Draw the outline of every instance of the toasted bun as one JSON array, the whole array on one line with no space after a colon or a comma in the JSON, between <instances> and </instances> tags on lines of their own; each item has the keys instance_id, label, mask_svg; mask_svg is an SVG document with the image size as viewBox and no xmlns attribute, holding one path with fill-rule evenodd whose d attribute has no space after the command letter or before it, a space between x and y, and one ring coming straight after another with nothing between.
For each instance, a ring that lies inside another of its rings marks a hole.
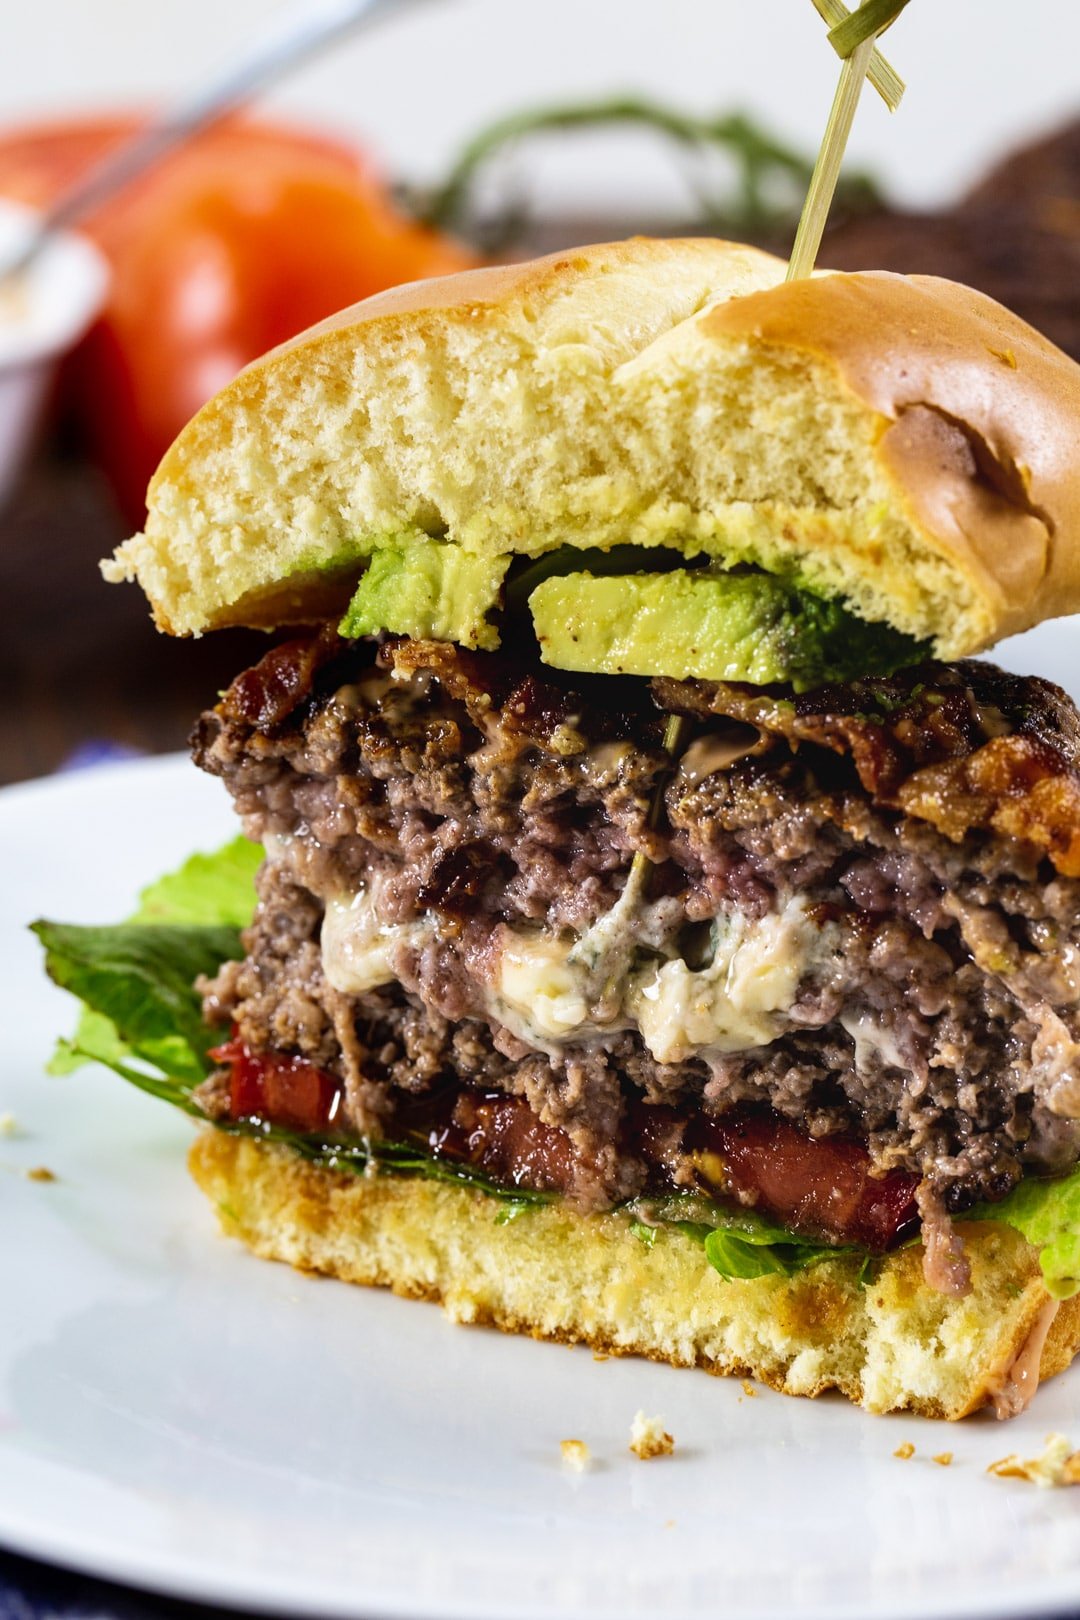
<instances>
[{"instance_id":1,"label":"toasted bun","mask_svg":"<svg viewBox=\"0 0 1080 1620\"><path fill-rule=\"evenodd\" d=\"M404 1296L440 1301L453 1319L670 1363L756 1378L788 1394L814 1396L834 1387L872 1412L908 1410L934 1417L961 1418L985 1404L1032 1333L1048 1300L1034 1249L1009 1227L985 1222L963 1227L973 1275L973 1291L961 1301L932 1291L923 1283L920 1248L890 1254L869 1286L860 1285L856 1261L823 1262L789 1280L773 1275L748 1281L726 1282L709 1266L699 1245L677 1230L661 1230L651 1249L641 1245L624 1214L583 1215L562 1204L545 1205L498 1225L499 1202L470 1189L419 1179L365 1177L316 1167L288 1150L207 1128L200 1133L191 1151L191 1172L216 1206L222 1226L262 1256L357 1283L385 1286ZM1065 1369L1080 1346L1080 1298L1064 1303L1053 1323L1040 1360L1042 1379Z\"/></svg>"},{"instance_id":2,"label":"toasted bun","mask_svg":"<svg viewBox=\"0 0 1080 1620\"><path fill-rule=\"evenodd\" d=\"M1080 459L1080 368L1028 326L984 295L936 278L839 273L783 285L783 262L750 248L717 242L639 240L403 287L354 307L251 366L199 413L166 456L150 488L148 525L105 566L109 578L139 578L162 628L185 635L228 624L276 625L323 617L344 604L372 546L403 535L433 533L479 551L536 553L558 545L662 544L798 570L810 585L923 640L946 658L968 653L1048 616L1080 609Z\"/></svg>"}]
</instances>

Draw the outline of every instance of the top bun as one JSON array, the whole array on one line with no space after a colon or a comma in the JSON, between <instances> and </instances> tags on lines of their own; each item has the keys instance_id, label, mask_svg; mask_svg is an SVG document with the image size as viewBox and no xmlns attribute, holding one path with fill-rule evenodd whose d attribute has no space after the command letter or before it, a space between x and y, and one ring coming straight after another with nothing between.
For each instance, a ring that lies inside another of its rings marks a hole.
<instances>
[{"instance_id":1,"label":"top bun","mask_svg":"<svg viewBox=\"0 0 1080 1620\"><path fill-rule=\"evenodd\" d=\"M1050 616L1080 609L1080 367L1018 318L984 295L939 278L831 273L784 284L784 262L749 247L704 240L638 240L410 285L362 302L254 363L199 412L167 454L149 488L147 526L104 566L108 579L138 578L163 630L186 635L225 625L271 626L317 620L343 607L373 547L404 536L435 535L478 552L535 554L559 546L662 545L796 572L806 585L932 645L941 658L965 655Z\"/></svg>"}]
</instances>

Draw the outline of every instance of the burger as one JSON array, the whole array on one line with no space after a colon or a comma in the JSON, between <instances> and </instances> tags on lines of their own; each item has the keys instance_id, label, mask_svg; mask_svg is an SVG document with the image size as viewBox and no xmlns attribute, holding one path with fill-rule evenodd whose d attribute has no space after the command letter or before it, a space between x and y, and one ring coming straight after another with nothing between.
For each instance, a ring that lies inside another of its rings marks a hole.
<instances>
[{"instance_id":1,"label":"burger","mask_svg":"<svg viewBox=\"0 0 1080 1620\"><path fill-rule=\"evenodd\" d=\"M828 273L786 284L779 259L722 242L638 240L399 288L344 312L252 365L193 418L152 480L147 526L104 567L109 580L138 580L163 631L193 637L230 624L265 627L276 639L197 722L193 758L230 793L246 837L151 887L136 918L114 929L38 924L52 974L88 1004L60 1066L93 1057L200 1118L190 1166L226 1228L264 1257L443 1304L455 1319L755 1378L795 1395L835 1388L867 1408L958 1418L988 1403L1007 1416L1072 1359L1080 1334L1080 716L1061 689L972 658L1000 638L1080 606L1080 369L1040 335L985 295L934 277Z\"/></svg>"}]
</instances>

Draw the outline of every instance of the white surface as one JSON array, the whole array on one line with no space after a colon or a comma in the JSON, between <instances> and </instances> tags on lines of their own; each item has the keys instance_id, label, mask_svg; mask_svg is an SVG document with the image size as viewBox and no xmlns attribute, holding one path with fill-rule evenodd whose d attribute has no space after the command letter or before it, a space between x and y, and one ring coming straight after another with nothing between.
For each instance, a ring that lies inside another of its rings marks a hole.
<instances>
[{"instance_id":1,"label":"white surface","mask_svg":"<svg viewBox=\"0 0 1080 1620\"><path fill-rule=\"evenodd\" d=\"M1064 1375L1040 1394L1034 1413L1005 1427L980 1419L958 1426L869 1417L836 1400L799 1402L723 1380L450 1326L437 1309L306 1277L258 1261L217 1235L213 1216L183 1172L188 1122L101 1071L49 1079L40 1070L55 1033L70 1028L74 1003L45 982L25 923L38 913L80 921L118 918L140 885L197 847L212 847L233 830L221 789L181 759L131 764L14 789L0 795L0 840L7 862L2 923L5 1049L0 1105L20 1126L0 1150L0 1543L172 1593L296 1612L438 1620L567 1616L629 1620L722 1612L727 1620L880 1620L896 1616L1020 1616L1080 1607L1079 1495L986 1477L986 1464L1011 1449L1033 1455L1053 1428L1080 1442L1080 1372ZM637 1409L662 1416L678 1441L675 1456L643 1465L625 1449ZM1062 669L1073 630L1066 626L1040 631L1012 652L1034 669ZM559 1440L584 1438L596 1462L583 1476L561 1468ZM38 1164L57 1173L51 1185L24 1178ZM918 1448L909 1462L891 1455L906 1440ZM930 1459L945 1448L956 1454L948 1469Z\"/></svg>"},{"instance_id":2,"label":"white surface","mask_svg":"<svg viewBox=\"0 0 1080 1620\"><path fill-rule=\"evenodd\" d=\"M31 266L9 286L0 285L0 504L9 492L34 431L59 360L83 335L104 303L109 273L103 257L87 239L68 233L58 233ZM31 211L0 199L0 267L17 245L30 237L34 216Z\"/></svg>"},{"instance_id":3,"label":"white surface","mask_svg":"<svg viewBox=\"0 0 1080 1620\"><path fill-rule=\"evenodd\" d=\"M418 180L438 174L464 137L493 116L526 105L629 89L643 91L703 113L745 107L808 152L820 139L839 67L810 0L545 0L541 6L497 0L439 0L344 46L272 94L270 107L361 133L394 173ZM944 202L1017 141L1078 111L1077 60L1080 55L1080 9L1073 0L1044 0L1023 8L1008 0L914 0L887 36L887 53L910 86L904 105L892 119L872 95L860 110L850 146L852 164L869 165L909 202ZM221 61L283 5L265 0L92 0L53 0L33 6L5 0L0 68L0 117L5 121L80 108L138 104L175 93ZM643 138L608 136L552 143L541 166L543 196L561 205L639 207L648 218L667 202L677 214L687 196L660 144Z\"/></svg>"}]
</instances>

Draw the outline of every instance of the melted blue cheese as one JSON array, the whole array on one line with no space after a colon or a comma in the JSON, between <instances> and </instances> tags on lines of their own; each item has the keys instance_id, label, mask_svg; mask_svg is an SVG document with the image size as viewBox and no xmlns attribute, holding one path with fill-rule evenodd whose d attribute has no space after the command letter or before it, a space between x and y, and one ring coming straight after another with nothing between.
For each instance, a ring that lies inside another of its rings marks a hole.
<instances>
[{"instance_id":1,"label":"melted blue cheese","mask_svg":"<svg viewBox=\"0 0 1080 1620\"><path fill-rule=\"evenodd\" d=\"M783 1031L786 1016L808 971L832 951L834 929L822 928L808 917L803 899L795 896L779 911L756 920L736 911L717 921L713 960L701 970L691 970L682 958L648 965L631 976L625 1002L651 1054L659 1063L677 1063L701 1051L732 1052L769 1044Z\"/></svg>"},{"instance_id":2,"label":"melted blue cheese","mask_svg":"<svg viewBox=\"0 0 1080 1620\"><path fill-rule=\"evenodd\" d=\"M562 1046L604 1037L635 1025L656 1061L673 1064L699 1053L736 1051L770 1044L782 1031L802 980L835 949L835 928L814 923L798 896L777 911L757 920L733 911L715 924L713 958L703 969L691 969L680 956L643 958L632 946L637 931L619 904L582 937L559 938L537 929L502 928L500 952L492 983L478 988L487 1012L529 1045L553 1054ZM372 885L354 895L331 900L326 907L321 941L324 970L331 986L353 996L395 980L394 957L403 946L419 947L436 936L437 924L431 917L397 925L380 921L377 889ZM603 962L603 986L597 983L597 962Z\"/></svg>"},{"instance_id":3,"label":"melted blue cheese","mask_svg":"<svg viewBox=\"0 0 1080 1620\"><path fill-rule=\"evenodd\" d=\"M700 1052L730 1052L770 1044L781 1032L804 977L835 949L835 927L821 927L807 915L804 900L795 896L780 910L757 920L735 911L716 923L713 960L701 970L692 970L682 958L655 959L634 968L620 962L621 978L599 1016L591 998L590 956L579 941L563 941L544 934L507 931L491 1010L519 1036L543 1048L636 1026L652 1056L659 1062L674 1063Z\"/></svg>"},{"instance_id":4,"label":"melted blue cheese","mask_svg":"<svg viewBox=\"0 0 1080 1620\"><path fill-rule=\"evenodd\" d=\"M433 924L426 919L406 924L384 924L379 917L377 892L373 886L363 888L353 895L334 898L326 904L321 937L321 949L324 972L330 984L344 994L357 995L396 980L393 960L397 949L409 944L421 944L433 934Z\"/></svg>"}]
</instances>

